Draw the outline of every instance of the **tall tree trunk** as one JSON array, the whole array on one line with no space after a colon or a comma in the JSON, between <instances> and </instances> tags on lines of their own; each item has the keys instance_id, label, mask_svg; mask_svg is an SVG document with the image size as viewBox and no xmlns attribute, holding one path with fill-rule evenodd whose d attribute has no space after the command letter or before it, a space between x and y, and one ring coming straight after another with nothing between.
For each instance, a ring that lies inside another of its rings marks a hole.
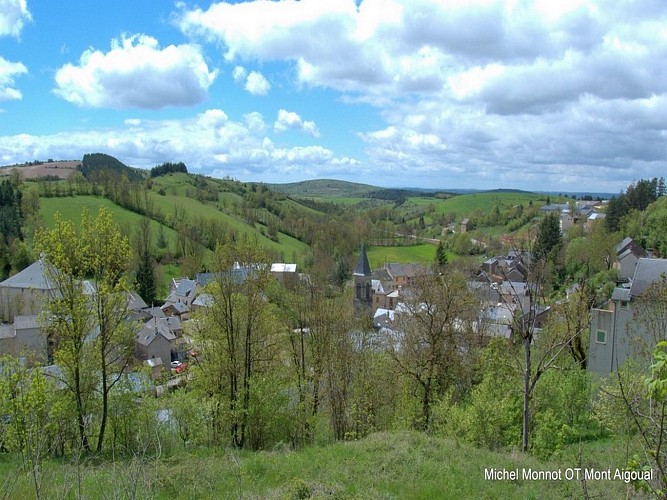
<instances>
[{"instance_id":1,"label":"tall tree trunk","mask_svg":"<svg viewBox=\"0 0 667 500\"><path fill-rule=\"evenodd\" d=\"M530 389L531 369L531 341L530 336L526 336L523 340L524 346L525 366L523 396L523 414L522 437L522 451L527 453L529 441L529 407L531 388Z\"/></svg>"},{"instance_id":2,"label":"tall tree trunk","mask_svg":"<svg viewBox=\"0 0 667 500\"><path fill-rule=\"evenodd\" d=\"M102 451L105 432L107 423L108 413L108 393L109 393L107 377L107 366L104 357L104 343L102 343L101 351L102 361L101 367L102 387L102 414L96 450L98 454Z\"/></svg>"},{"instance_id":3,"label":"tall tree trunk","mask_svg":"<svg viewBox=\"0 0 667 500\"><path fill-rule=\"evenodd\" d=\"M80 440L80 444L86 452L91 452L90 445L87 438L85 426L85 417L83 407L83 403L81 391L80 372L78 366L75 369L75 395L77 410L77 416Z\"/></svg>"}]
</instances>

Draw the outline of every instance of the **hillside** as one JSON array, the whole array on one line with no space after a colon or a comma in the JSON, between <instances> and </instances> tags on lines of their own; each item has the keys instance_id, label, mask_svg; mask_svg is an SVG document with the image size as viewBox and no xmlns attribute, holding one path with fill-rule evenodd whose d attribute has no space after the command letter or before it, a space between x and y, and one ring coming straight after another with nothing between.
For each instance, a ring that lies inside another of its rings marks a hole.
<instances>
[{"instance_id":1,"label":"hillside","mask_svg":"<svg viewBox=\"0 0 667 500\"><path fill-rule=\"evenodd\" d=\"M80 494L85 497L198 498L271 498L292 499L329 497L334 498L574 498L583 496L580 481L517 480L493 481L484 478L485 469L546 471L561 470L576 466L576 457L568 455L559 461L542 462L532 456L493 452L472 447L452 440L432 437L416 432L374 433L363 440L308 447L299 451L281 450L260 453L216 448L193 450L180 447L175 443L163 442L163 456L157 459L149 455L109 462L100 459L80 467L66 462L48 461L43 466L43 496L58 498L70 495L74 476L80 479ZM27 498L35 494L29 475L18 470L19 465L6 455L0 458L0 476L15 478L0 486L5 495L15 498ZM626 490L623 481L597 481L586 484L591 497L618 498L625 496Z\"/></svg>"},{"instance_id":2,"label":"hillside","mask_svg":"<svg viewBox=\"0 0 667 500\"><path fill-rule=\"evenodd\" d=\"M369 185L329 179L318 179L293 183L281 184L265 184L269 189L292 196L297 196L321 198L359 198L367 196L370 193L378 190L379 188Z\"/></svg>"},{"instance_id":3,"label":"hillside","mask_svg":"<svg viewBox=\"0 0 667 500\"><path fill-rule=\"evenodd\" d=\"M51 161L41 162L39 161L27 163L20 165L12 165L0 167L0 178L6 176L10 176L14 170L18 171L22 179L36 179L48 177L52 178L67 179L77 172L82 162L76 159L75 161Z\"/></svg>"}]
</instances>

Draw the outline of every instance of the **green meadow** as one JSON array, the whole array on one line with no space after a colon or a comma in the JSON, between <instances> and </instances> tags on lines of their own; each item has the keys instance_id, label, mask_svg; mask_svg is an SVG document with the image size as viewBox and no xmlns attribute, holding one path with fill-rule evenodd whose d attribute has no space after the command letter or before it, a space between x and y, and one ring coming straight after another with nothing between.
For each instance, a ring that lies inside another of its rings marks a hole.
<instances>
[{"instance_id":1,"label":"green meadow","mask_svg":"<svg viewBox=\"0 0 667 500\"><path fill-rule=\"evenodd\" d=\"M544 462L533 456L510 452L502 453L476 448L453 439L433 437L423 433L405 431L390 433L376 433L358 441L340 442L323 446L312 446L296 451L285 448L271 451L255 452L221 448L184 448L164 442L159 459L150 455L114 460L94 457L80 465L46 459L41 468L43 498L241 498L302 499L308 498L367 499L509 498L552 499L583 497L582 482L563 478L566 470L577 466L575 451L564 454L560 459ZM6 498L34 498L34 488L29 474L21 467L17 455L3 453L0 458L0 492ZM590 498L623 498L635 491L620 481L590 481L586 486ZM561 471L562 480L523 479L523 471ZM489 469L519 471L518 480L490 480L488 474Z\"/></svg>"}]
</instances>

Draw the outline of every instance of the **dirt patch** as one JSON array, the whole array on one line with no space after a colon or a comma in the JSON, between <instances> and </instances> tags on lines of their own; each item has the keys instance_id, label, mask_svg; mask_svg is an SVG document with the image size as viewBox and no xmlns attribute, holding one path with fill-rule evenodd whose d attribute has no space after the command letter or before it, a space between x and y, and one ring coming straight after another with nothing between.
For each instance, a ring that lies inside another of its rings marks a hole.
<instances>
[{"instance_id":1,"label":"dirt patch","mask_svg":"<svg viewBox=\"0 0 667 500\"><path fill-rule=\"evenodd\" d=\"M81 164L81 161L57 161L55 162L46 162L34 165L16 165L0 167L0 177L6 176L10 176L13 170L16 169L23 179L37 179L41 177L56 177L60 179L66 179L73 175Z\"/></svg>"}]
</instances>

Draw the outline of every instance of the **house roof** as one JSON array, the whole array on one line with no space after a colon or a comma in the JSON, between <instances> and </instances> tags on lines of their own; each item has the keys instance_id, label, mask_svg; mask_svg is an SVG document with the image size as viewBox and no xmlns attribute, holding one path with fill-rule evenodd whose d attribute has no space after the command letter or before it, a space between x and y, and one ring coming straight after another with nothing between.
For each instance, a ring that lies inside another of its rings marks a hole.
<instances>
[{"instance_id":1,"label":"house roof","mask_svg":"<svg viewBox=\"0 0 667 500\"><path fill-rule=\"evenodd\" d=\"M636 297L640 295L653 284L658 282L663 279L667 278L667 259L662 259L640 258L637 263L630 290L630 297Z\"/></svg>"},{"instance_id":2,"label":"house roof","mask_svg":"<svg viewBox=\"0 0 667 500\"><path fill-rule=\"evenodd\" d=\"M387 269L383 268L381 268L373 271L373 275L376 279L386 283L392 281L392 278L390 274Z\"/></svg>"},{"instance_id":3,"label":"house roof","mask_svg":"<svg viewBox=\"0 0 667 500\"><path fill-rule=\"evenodd\" d=\"M381 280L377 279L372 279L371 282L371 286L374 294L385 294L385 291L383 286Z\"/></svg>"},{"instance_id":4,"label":"house roof","mask_svg":"<svg viewBox=\"0 0 667 500\"><path fill-rule=\"evenodd\" d=\"M177 332L182 330L182 324L180 318L176 317L167 317L159 319L159 322L166 324L167 327L172 333Z\"/></svg>"},{"instance_id":5,"label":"house roof","mask_svg":"<svg viewBox=\"0 0 667 500\"><path fill-rule=\"evenodd\" d=\"M14 316L14 329L16 330L31 329L35 329L39 328L38 319L38 315L23 315L19 316Z\"/></svg>"},{"instance_id":6,"label":"house roof","mask_svg":"<svg viewBox=\"0 0 667 500\"><path fill-rule=\"evenodd\" d=\"M50 281L47 276L46 267L42 260L42 258L13 276L0 283L0 287L13 288L23 288L43 290L50 290L54 289L54 285Z\"/></svg>"},{"instance_id":7,"label":"house roof","mask_svg":"<svg viewBox=\"0 0 667 500\"><path fill-rule=\"evenodd\" d=\"M367 255L366 250L365 244L362 244L358 262L353 274L356 276L370 276L372 273Z\"/></svg>"},{"instance_id":8,"label":"house roof","mask_svg":"<svg viewBox=\"0 0 667 500\"><path fill-rule=\"evenodd\" d=\"M0 339L6 339L15 337L16 335L13 324L0 324Z\"/></svg>"},{"instance_id":9,"label":"house roof","mask_svg":"<svg viewBox=\"0 0 667 500\"><path fill-rule=\"evenodd\" d=\"M223 273L198 273L196 281L199 285L203 287L210 283L216 277L225 279L229 278L232 282L232 283L237 285L245 282L249 278L253 278L257 277L257 268L260 266L240 266L237 262L231 270Z\"/></svg>"},{"instance_id":10,"label":"house roof","mask_svg":"<svg viewBox=\"0 0 667 500\"><path fill-rule=\"evenodd\" d=\"M167 324L162 321L158 322L147 322L136 335L136 342L144 346L148 346L159 336L163 336L167 341L172 341L176 339L175 334L170 331Z\"/></svg>"},{"instance_id":11,"label":"house roof","mask_svg":"<svg viewBox=\"0 0 667 500\"><path fill-rule=\"evenodd\" d=\"M626 237L617 245L615 249L617 256L619 256L625 253L629 250L634 254L639 257L646 257L646 253L644 249L630 237Z\"/></svg>"},{"instance_id":12,"label":"house roof","mask_svg":"<svg viewBox=\"0 0 667 500\"><path fill-rule=\"evenodd\" d=\"M611 298L612 300L629 301L631 297L630 296L630 289L628 288L617 287L613 291Z\"/></svg>"},{"instance_id":13,"label":"house roof","mask_svg":"<svg viewBox=\"0 0 667 500\"><path fill-rule=\"evenodd\" d=\"M161 307L155 306L153 307L144 309L144 312L148 313L151 317L163 318L166 317Z\"/></svg>"},{"instance_id":14,"label":"house roof","mask_svg":"<svg viewBox=\"0 0 667 500\"><path fill-rule=\"evenodd\" d=\"M130 291L132 292L128 292L128 308L134 310L141 310L147 308L148 306L142 297L135 291Z\"/></svg>"},{"instance_id":15,"label":"house roof","mask_svg":"<svg viewBox=\"0 0 667 500\"><path fill-rule=\"evenodd\" d=\"M186 304L178 302L173 302L175 303L169 303L162 306L162 310L164 311L170 308L170 307L174 309L178 314L182 314L186 313L190 311Z\"/></svg>"},{"instance_id":16,"label":"house roof","mask_svg":"<svg viewBox=\"0 0 667 500\"><path fill-rule=\"evenodd\" d=\"M197 296L197 297L192 303L193 306L204 307L209 307L213 305L214 299L212 295L210 294L202 293Z\"/></svg>"},{"instance_id":17,"label":"house roof","mask_svg":"<svg viewBox=\"0 0 667 500\"><path fill-rule=\"evenodd\" d=\"M398 263L385 263L384 268L392 278L392 279L396 279L398 277L413 277L427 273L429 270L423 266L419 264L409 263L410 264Z\"/></svg>"},{"instance_id":18,"label":"house roof","mask_svg":"<svg viewBox=\"0 0 667 500\"><path fill-rule=\"evenodd\" d=\"M271 266L271 272L278 273L295 273L297 269L297 264L277 263L273 263Z\"/></svg>"},{"instance_id":19,"label":"house roof","mask_svg":"<svg viewBox=\"0 0 667 500\"><path fill-rule=\"evenodd\" d=\"M196 289L197 281L188 279L182 279L178 284L174 292L177 295L184 297L190 297L194 295Z\"/></svg>"}]
</instances>

